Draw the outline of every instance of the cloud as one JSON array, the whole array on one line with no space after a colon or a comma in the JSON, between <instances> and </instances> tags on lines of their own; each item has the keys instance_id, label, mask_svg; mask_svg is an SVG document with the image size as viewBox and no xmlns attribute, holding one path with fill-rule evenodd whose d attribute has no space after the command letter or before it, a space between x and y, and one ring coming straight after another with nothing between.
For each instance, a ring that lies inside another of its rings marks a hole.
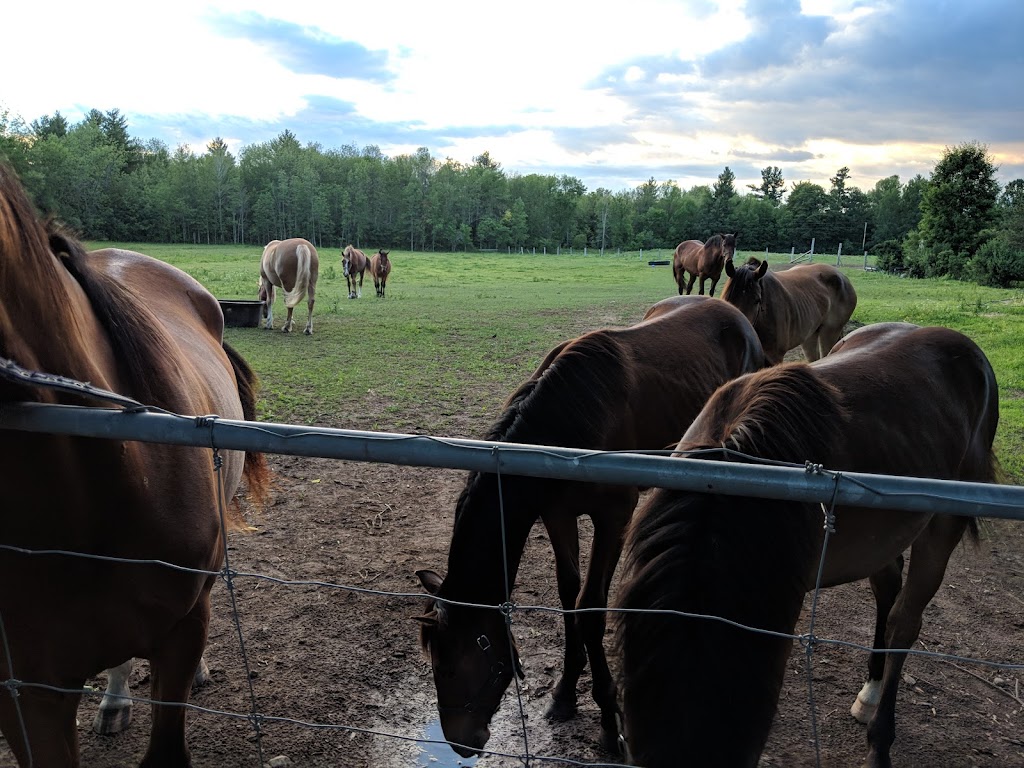
<instances>
[{"instance_id":1,"label":"cloud","mask_svg":"<svg viewBox=\"0 0 1024 768\"><path fill-rule=\"evenodd\" d=\"M362 80L381 84L393 81L394 75L389 69L388 54L383 51L372 51L357 43L336 38L315 27L301 25L279 19L268 18L253 12L234 14L212 14L207 23L214 32L226 38L246 40L260 47L269 56L291 71L300 74L323 75L329 77Z\"/></svg>"}]
</instances>

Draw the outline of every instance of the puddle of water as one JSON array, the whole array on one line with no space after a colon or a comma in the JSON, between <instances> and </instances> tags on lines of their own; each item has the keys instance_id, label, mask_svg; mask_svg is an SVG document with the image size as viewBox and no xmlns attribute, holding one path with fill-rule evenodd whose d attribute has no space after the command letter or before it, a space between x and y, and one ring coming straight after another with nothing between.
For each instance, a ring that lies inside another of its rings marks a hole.
<instances>
[{"instance_id":1,"label":"puddle of water","mask_svg":"<svg viewBox=\"0 0 1024 768\"><path fill-rule=\"evenodd\" d=\"M417 766L428 766L432 768L466 768L476 765L478 757L463 758L453 751L445 741L439 720L435 719L427 724L424 730L424 738L436 743L424 743L418 742L421 752L417 759Z\"/></svg>"}]
</instances>

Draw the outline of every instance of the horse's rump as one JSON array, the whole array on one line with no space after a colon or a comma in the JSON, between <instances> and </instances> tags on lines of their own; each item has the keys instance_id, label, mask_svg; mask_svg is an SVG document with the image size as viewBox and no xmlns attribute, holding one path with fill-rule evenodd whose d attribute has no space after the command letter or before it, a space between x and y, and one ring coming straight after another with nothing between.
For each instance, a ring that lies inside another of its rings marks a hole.
<instances>
[{"instance_id":1,"label":"horse's rump","mask_svg":"<svg viewBox=\"0 0 1024 768\"><path fill-rule=\"evenodd\" d=\"M305 299L311 288L315 290L319 267L317 251L310 241L300 238L292 238L282 241L273 241L266 246L261 261L261 278L266 280L283 291L285 307L292 309Z\"/></svg>"}]
</instances>

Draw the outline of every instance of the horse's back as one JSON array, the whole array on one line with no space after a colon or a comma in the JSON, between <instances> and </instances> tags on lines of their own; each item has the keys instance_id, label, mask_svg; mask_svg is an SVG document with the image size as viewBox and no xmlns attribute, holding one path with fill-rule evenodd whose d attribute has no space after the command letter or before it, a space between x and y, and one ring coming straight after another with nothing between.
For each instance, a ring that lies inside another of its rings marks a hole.
<instances>
[{"instance_id":1,"label":"horse's back","mask_svg":"<svg viewBox=\"0 0 1024 768\"><path fill-rule=\"evenodd\" d=\"M261 263L261 274L274 285L284 290L286 294L286 302L294 300L291 306L298 303L312 286L314 289L318 279L319 261L317 250L313 244L304 238L291 238L280 241L273 241L265 248Z\"/></svg>"}]
</instances>

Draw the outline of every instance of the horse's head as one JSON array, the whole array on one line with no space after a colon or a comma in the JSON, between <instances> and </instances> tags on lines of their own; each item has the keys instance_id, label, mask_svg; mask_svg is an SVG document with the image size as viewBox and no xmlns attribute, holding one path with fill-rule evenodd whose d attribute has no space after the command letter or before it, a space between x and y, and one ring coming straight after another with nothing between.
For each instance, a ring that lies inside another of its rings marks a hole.
<instances>
[{"instance_id":1,"label":"horse's head","mask_svg":"<svg viewBox=\"0 0 1024 768\"><path fill-rule=\"evenodd\" d=\"M737 234L724 234L722 244L724 257L726 261L732 261L735 255Z\"/></svg>"},{"instance_id":2,"label":"horse's head","mask_svg":"<svg viewBox=\"0 0 1024 768\"><path fill-rule=\"evenodd\" d=\"M350 274L351 258L347 255L342 257L343 277L348 277Z\"/></svg>"},{"instance_id":3,"label":"horse's head","mask_svg":"<svg viewBox=\"0 0 1024 768\"><path fill-rule=\"evenodd\" d=\"M382 269L387 270L390 268L389 258L389 252L383 251L381 248L378 252L380 259L380 264Z\"/></svg>"},{"instance_id":4,"label":"horse's head","mask_svg":"<svg viewBox=\"0 0 1024 768\"><path fill-rule=\"evenodd\" d=\"M768 260L762 261L752 257L747 263L737 268L731 259L726 261L725 268L729 280L722 294L722 298L735 306L753 323L762 310L763 294L763 287L762 278L768 273Z\"/></svg>"},{"instance_id":5,"label":"horse's head","mask_svg":"<svg viewBox=\"0 0 1024 768\"><path fill-rule=\"evenodd\" d=\"M514 675L524 676L517 651L502 613L496 609L472 608L448 603L440 597L443 582L441 576L431 570L421 570L416 572L423 587L436 598L429 601L426 614L414 618L421 626L421 644L431 663L436 688L440 721L445 738L460 756L468 757L481 753L490 736L489 723Z\"/></svg>"}]
</instances>

